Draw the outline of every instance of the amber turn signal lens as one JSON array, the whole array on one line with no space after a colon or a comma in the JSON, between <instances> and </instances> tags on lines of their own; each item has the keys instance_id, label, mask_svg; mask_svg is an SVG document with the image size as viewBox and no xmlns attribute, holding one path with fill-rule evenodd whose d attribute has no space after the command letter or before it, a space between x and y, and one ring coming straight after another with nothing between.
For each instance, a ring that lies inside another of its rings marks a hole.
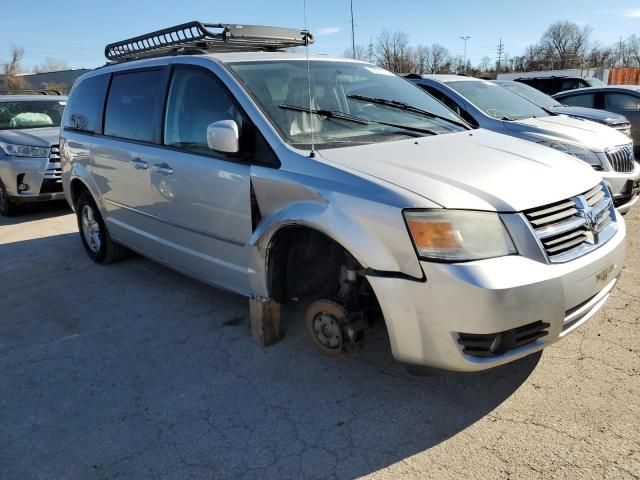
<instances>
[{"instance_id":1,"label":"amber turn signal lens","mask_svg":"<svg viewBox=\"0 0 640 480\"><path fill-rule=\"evenodd\" d=\"M408 225L415 243L418 248L439 249L451 250L460 248L461 246L457 233L449 222L441 221L426 221L415 219L407 219Z\"/></svg>"}]
</instances>

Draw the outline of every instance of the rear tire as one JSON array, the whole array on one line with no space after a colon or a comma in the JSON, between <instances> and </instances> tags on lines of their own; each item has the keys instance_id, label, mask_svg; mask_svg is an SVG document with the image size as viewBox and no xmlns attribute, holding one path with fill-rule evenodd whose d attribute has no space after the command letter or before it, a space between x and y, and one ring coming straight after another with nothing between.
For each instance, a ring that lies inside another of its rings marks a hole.
<instances>
[{"instance_id":1,"label":"rear tire","mask_svg":"<svg viewBox=\"0 0 640 480\"><path fill-rule=\"evenodd\" d=\"M10 217L18 214L22 211L22 207L13 202L9 196L3 183L0 180L0 215L7 217Z\"/></svg>"},{"instance_id":2,"label":"rear tire","mask_svg":"<svg viewBox=\"0 0 640 480\"><path fill-rule=\"evenodd\" d=\"M89 191L85 191L80 195L76 204L76 212L79 231L83 245L89 257L97 263L106 264L119 260L126 255L126 248L112 240L95 201Z\"/></svg>"}]
</instances>

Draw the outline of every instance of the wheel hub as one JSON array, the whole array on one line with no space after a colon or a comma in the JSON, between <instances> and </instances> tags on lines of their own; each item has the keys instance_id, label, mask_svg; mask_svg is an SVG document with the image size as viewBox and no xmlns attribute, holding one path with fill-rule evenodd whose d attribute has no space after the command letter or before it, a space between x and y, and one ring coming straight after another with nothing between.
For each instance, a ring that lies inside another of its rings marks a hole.
<instances>
[{"instance_id":1,"label":"wheel hub","mask_svg":"<svg viewBox=\"0 0 640 480\"><path fill-rule=\"evenodd\" d=\"M92 208L88 205L84 205L81 212L82 232L87 244L92 252L97 253L100 249L101 244L100 225L96 219Z\"/></svg>"},{"instance_id":2,"label":"wheel hub","mask_svg":"<svg viewBox=\"0 0 640 480\"><path fill-rule=\"evenodd\" d=\"M342 342L342 330L338 323L338 320L332 315L323 311L314 318L314 331L319 342L330 348L339 348Z\"/></svg>"}]
</instances>

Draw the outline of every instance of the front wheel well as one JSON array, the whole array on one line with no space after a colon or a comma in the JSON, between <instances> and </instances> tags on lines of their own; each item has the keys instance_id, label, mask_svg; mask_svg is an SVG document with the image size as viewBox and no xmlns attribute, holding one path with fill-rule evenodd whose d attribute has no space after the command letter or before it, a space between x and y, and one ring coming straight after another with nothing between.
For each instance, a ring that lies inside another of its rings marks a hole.
<instances>
[{"instance_id":1,"label":"front wheel well","mask_svg":"<svg viewBox=\"0 0 640 480\"><path fill-rule=\"evenodd\" d=\"M304 226L288 226L280 230L271 240L268 257L268 282L269 296L280 302L286 302L293 299L300 299L328 297L334 297L338 294L340 277L342 267L348 263L358 265L354 258L338 243L326 235L314 229Z\"/></svg>"}]
</instances>

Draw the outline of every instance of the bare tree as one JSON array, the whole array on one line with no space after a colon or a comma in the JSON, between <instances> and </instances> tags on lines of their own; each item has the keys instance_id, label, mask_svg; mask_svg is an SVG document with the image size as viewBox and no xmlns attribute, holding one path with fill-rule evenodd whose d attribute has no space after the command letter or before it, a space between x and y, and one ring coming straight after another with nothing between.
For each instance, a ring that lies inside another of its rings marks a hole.
<instances>
[{"instance_id":1,"label":"bare tree","mask_svg":"<svg viewBox=\"0 0 640 480\"><path fill-rule=\"evenodd\" d=\"M492 62L491 58L488 56L484 56L481 60L478 67L481 72L487 72L491 70Z\"/></svg>"},{"instance_id":2,"label":"bare tree","mask_svg":"<svg viewBox=\"0 0 640 480\"><path fill-rule=\"evenodd\" d=\"M6 87L9 89L20 89L27 88L28 85L24 78L18 75L22 72L21 62L24 55L24 49L21 47L14 47L12 49L9 62L2 64L2 71L6 79Z\"/></svg>"},{"instance_id":3,"label":"bare tree","mask_svg":"<svg viewBox=\"0 0 640 480\"><path fill-rule=\"evenodd\" d=\"M408 37L404 32L398 31L393 32L385 29L376 39L375 49L377 61L380 66L397 73L402 73L411 72L413 69L411 58L412 54L409 44Z\"/></svg>"},{"instance_id":4,"label":"bare tree","mask_svg":"<svg viewBox=\"0 0 640 480\"><path fill-rule=\"evenodd\" d=\"M45 60L33 68L33 73L42 73L58 71L65 70L69 70L70 68L68 64L65 60L51 57L48 57L44 59Z\"/></svg>"},{"instance_id":5,"label":"bare tree","mask_svg":"<svg viewBox=\"0 0 640 480\"><path fill-rule=\"evenodd\" d=\"M625 42L627 44L627 48L629 60L628 65L631 66L630 64L633 63L633 66L640 66L640 38L634 34L628 38Z\"/></svg>"},{"instance_id":6,"label":"bare tree","mask_svg":"<svg viewBox=\"0 0 640 480\"><path fill-rule=\"evenodd\" d=\"M426 71L431 74L442 73L448 73L450 68L449 65L451 60L449 50L438 44L432 44L426 64Z\"/></svg>"},{"instance_id":7,"label":"bare tree","mask_svg":"<svg viewBox=\"0 0 640 480\"><path fill-rule=\"evenodd\" d=\"M343 56L349 58L354 58L357 60L368 61L368 55L366 51L364 46L356 44L355 47L355 58L354 55L354 50L351 48L346 49Z\"/></svg>"},{"instance_id":8,"label":"bare tree","mask_svg":"<svg viewBox=\"0 0 640 480\"><path fill-rule=\"evenodd\" d=\"M413 64L414 73L422 74L427 73L427 63L429 59L431 54L431 49L427 46L421 45L417 45L413 50L412 62Z\"/></svg>"},{"instance_id":9,"label":"bare tree","mask_svg":"<svg viewBox=\"0 0 640 480\"><path fill-rule=\"evenodd\" d=\"M558 69L577 67L581 65L589 46L590 36L592 31L591 27L587 26L580 27L576 24L565 20L557 22L549 26L542 37L539 45L544 53L547 61L551 63L550 67Z\"/></svg>"}]
</instances>

